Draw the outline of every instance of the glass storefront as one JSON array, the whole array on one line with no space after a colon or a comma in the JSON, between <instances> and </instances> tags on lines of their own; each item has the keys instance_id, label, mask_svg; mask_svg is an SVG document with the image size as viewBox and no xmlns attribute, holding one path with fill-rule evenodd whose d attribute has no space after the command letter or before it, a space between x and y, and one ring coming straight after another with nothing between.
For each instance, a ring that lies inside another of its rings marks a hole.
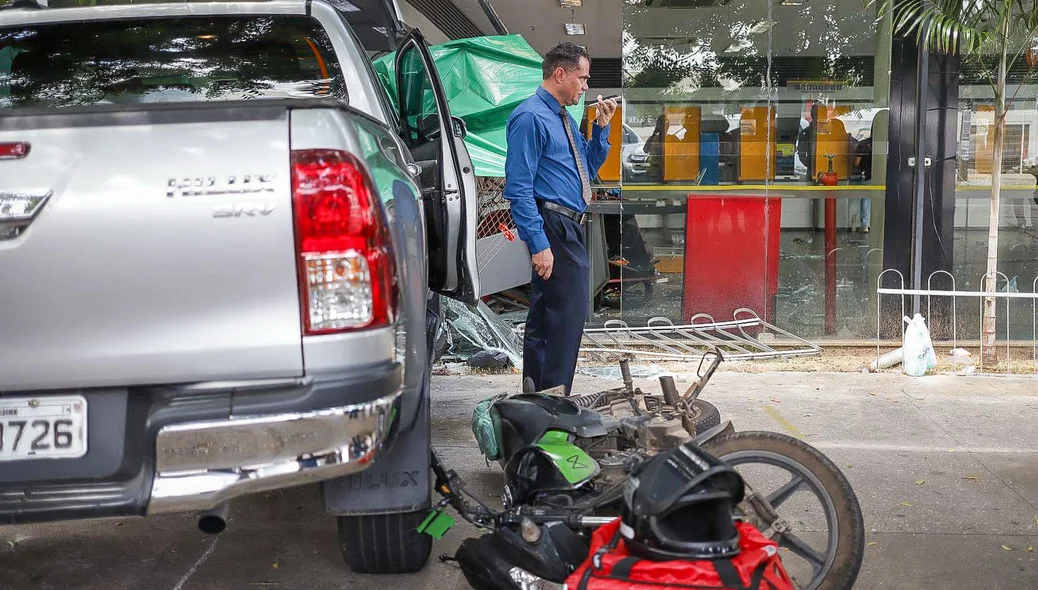
<instances>
[{"instance_id":1,"label":"glass storefront","mask_svg":"<svg viewBox=\"0 0 1038 590\"><path fill-rule=\"evenodd\" d=\"M731 320L736 309L747 309L786 330L810 339L864 339L876 336L876 285L884 266L884 222L889 145L892 27L854 0L819 5L797 0L748 0L680 2L625 0L622 33L624 79L621 129L614 130L614 144L623 143L620 152L602 171L591 245L597 295L592 324L619 318L634 326L658 316L675 322ZM932 232L959 290L981 290L986 265L995 100L984 69L994 67L991 58L963 58L958 65L958 102L953 124L944 125L941 141L955 146L955 183L943 182L928 171L926 199L953 222ZM1033 291L1038 270L1038 51L1021 55L1010 70L999 244L999 290ZM958 306L958 336L978 337L979 306L970 298ZM1011 308L1013 338L1031 338L1031 303L1020 299ZM999 338L1006 334L1004 300L999 313ZM947 275L934 276L933 288L949 288Z\"/></svg>"},{"instance_id":2,"label":"glass storefront","mask_svg":"<svg viewBox=\"0 0 1038 590\"><path fill-rule=\"evenodd\" d=\"M724 322L742 307L791 332L810 338L862 338L875 333L875 279L882 268L883 218L891 44L889 28L863 12L861 0L840 0L827 6L792 0L681 3L689 7L666 7L652 0L626 0L623 16L624 97L619 162L602 170L603 194L598 202L600 237L592 251L599 289L593 322L619 318L634 326L656 316L683 324L699 313Z\"/></svg>"},{"instance_id":3,"label":"glass storefront","mask_svg":"<svg viewBox=\"0 0 1038 590\"><path fill-rule=\"evenodd\" d=\"M1009 71L1007 83L1007 109L1003 152L999 220L997 290L1029 293L1035 290L1038 271L1038 103L1038 55L1034 51L1020 55ZM954 274L958 289L982 290L987 263L995 123L995 98L987 77L995 72L994 56L964 58L959 69L959 94L957 131L954 237L952 245ZM1010 338L1030 340L1033 336L1032 305L1028 300L1013 300L1007 317L1004 300L999 302L997 334L1000 339L1006 337L1006 321L1010 320ZM957 314L959 332L975 333L979 322L980 304L968 306ZM942 277L946 286L951 282L946 277ZM942 279L934 278L935 285Z\"/></svg>"}]
</instances>

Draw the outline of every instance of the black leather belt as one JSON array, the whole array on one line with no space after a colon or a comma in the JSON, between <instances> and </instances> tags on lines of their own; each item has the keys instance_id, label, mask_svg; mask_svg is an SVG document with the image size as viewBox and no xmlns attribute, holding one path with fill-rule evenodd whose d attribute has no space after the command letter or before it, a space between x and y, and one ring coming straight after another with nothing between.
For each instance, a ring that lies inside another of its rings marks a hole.
<instances>
[{"instance_id":1,"label":"black leather belt","mask_svg":"<svg viewBox=\"0 0 1038 590\"><path fill-rule=\"evenodd\" d=\"M575 221L579 224L583 225L587 218L587 212L582 213L568 207L552 202L537 199L538 206L561 214Z\"/></svg>"}]
</instances>

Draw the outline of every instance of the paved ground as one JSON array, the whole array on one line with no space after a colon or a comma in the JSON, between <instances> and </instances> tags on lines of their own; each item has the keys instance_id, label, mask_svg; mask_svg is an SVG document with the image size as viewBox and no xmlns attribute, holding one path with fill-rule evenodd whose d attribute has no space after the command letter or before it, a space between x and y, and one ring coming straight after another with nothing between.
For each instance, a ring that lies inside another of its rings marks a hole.
<instances>
[{"instance_id":1,"label":"paved ground","mask_svg":"<svg viewBox=\"0 0 1038 590\"><path fill-rule=\"evenodd\" d=\"M857 491L866 521L868 547L858 589L921 589L1038 588L1038 553L1028 551L1038 540L1038 382L1029 379L933 377L916 380L890 375L794 373L717 373L704 395L741 429L787 430L823 450L842 467ZM314 488L258 496L233 505L229 530L216 539L198 533L191 516L0 528L0 589L134 589L146 587L177 590L292 589L468 588L454 566L433 561L422 573L407 577L350 576L339 557L334 521L322 514ZM467 427L471 407L484 396L516 387L519 379L508 376L435 377L434 439L448 462L488 499L500 489L499 475L480 460ZM452 551L470 531L460 525L434 546L434 555ZM580 376L576 388L584 393L617 384ZM658 389L658 382L640 381L641 387Z\"/></svg>"}]
</instances>

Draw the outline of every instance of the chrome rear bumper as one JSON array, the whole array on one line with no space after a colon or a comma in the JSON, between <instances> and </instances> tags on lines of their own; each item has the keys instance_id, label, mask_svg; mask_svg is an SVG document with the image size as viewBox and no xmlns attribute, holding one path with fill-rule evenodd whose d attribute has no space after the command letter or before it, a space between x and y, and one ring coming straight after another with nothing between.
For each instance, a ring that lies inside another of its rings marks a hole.
<instances>
[{"instance_id":1,"label":"chrome rear bumper","mask_svg":"<svg viewBox=\"0 0 1038 590\"><path fill-rule=\"evenodd\" d=\"M384 445L398 396L398 392L365 403L313 411L185 423L163 427L156 436L156 473L147 510L151 514L207 510L236 497L263 491L311 483L361 471L367 467Z\"/></svg>"}]
</instances>

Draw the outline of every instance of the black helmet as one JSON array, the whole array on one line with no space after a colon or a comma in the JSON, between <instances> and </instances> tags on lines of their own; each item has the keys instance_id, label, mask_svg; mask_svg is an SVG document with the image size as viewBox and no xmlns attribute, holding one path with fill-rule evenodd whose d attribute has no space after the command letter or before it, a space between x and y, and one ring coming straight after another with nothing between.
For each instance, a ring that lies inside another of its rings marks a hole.
<instances>
[{"instance_id":1,"label":"black helmet","mask_svg":"<svg viewBox=\"0 0 1038 590\"><path fill-rule=\"evenodd\" d=\"M687 442L638 466L625 484L623 509L620 528L629 552L633 555L655 560L690 559L713 559L735 556L739 551L739 536L733 519L735 506L743 500L745 491L743 478L731 467L705 452L693 443Z\"/></svg>"}]
</instances>

